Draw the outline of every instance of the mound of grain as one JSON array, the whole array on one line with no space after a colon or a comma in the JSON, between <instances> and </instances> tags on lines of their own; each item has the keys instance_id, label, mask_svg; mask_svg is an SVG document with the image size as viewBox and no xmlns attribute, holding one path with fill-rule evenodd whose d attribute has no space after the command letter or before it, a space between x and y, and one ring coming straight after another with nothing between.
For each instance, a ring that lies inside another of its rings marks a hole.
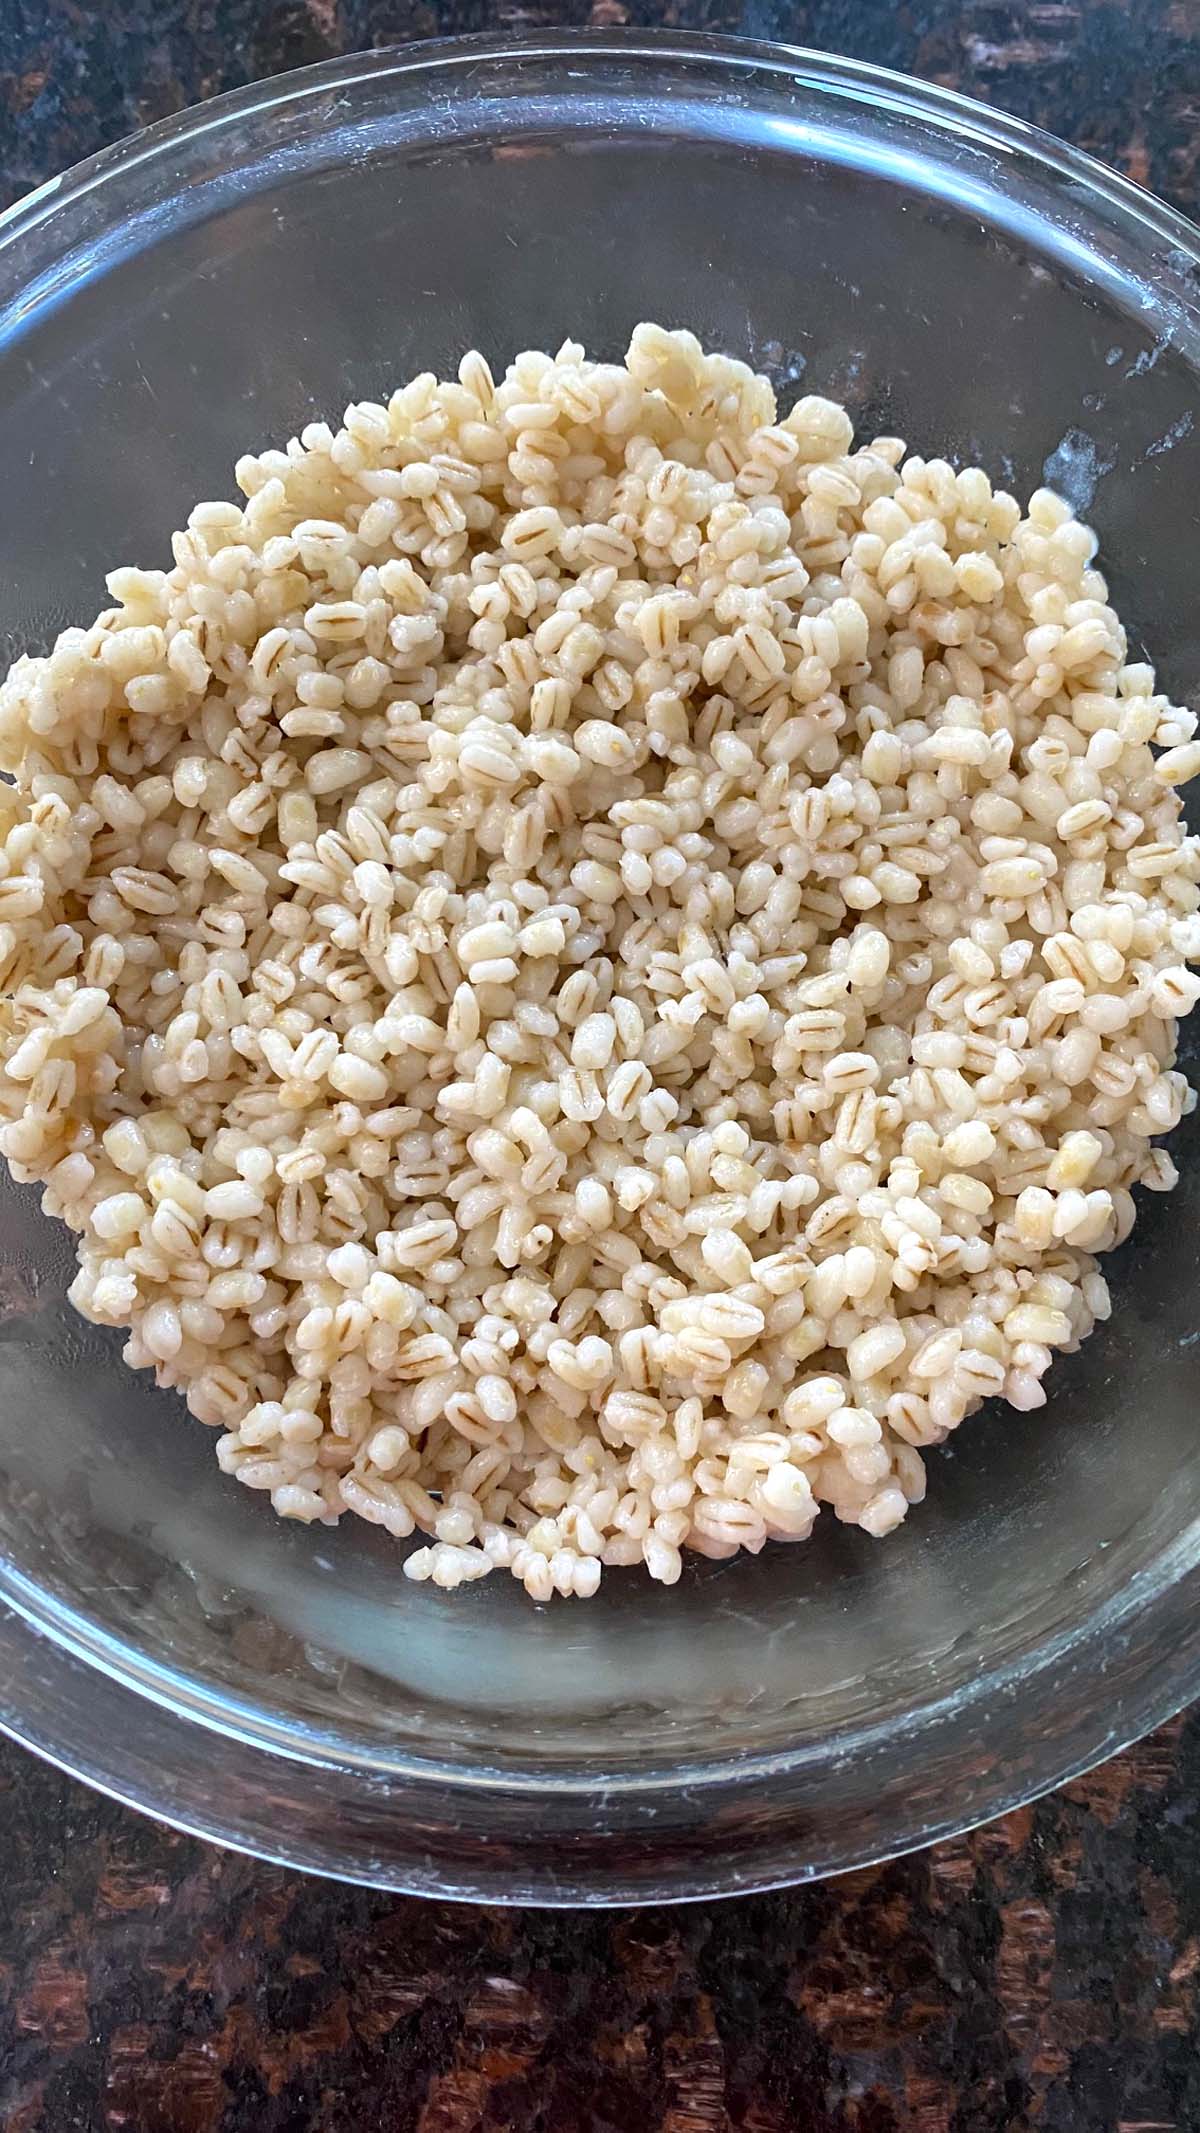
<instances>
[{"instance_id":1,"label":"mound of grain","mask_svg":"<svg viewBox=\"0 0 1200 2133\"><path fill-rule=\"evenodd\" d=\"M220 1464L295 1519L361 1518L433 1539L405 1567L447 1587L505 1566L536 1596L595 1592L603 1566L640 1563L671 1584L686 1546L715 1557L808 1533L821 1503L879 1536L924 1492L921 1454L990 1394L1035 1407L1054 1350L1074 1347L1110 1305L1094 1258L1129 1232L1135 1183L1169 1187L1174 1167L1152 1144L1194 1101L1174 1062L1177 1021L1199 994L1198 844L1182 832L1176 786L1200 769L1195 723L1131 664L1085 529L1046 491L1022 513L979 472L911 456L886 437L856 449L843 408L806 397L780 420L769 383L682 334L639 327L624 366L588 363L580 347L520 356L499 386L475 353L450 384L427 377L237 467L246 503L198 506L166 572L115 571L112 609L13 670L0 696L0 759L17 780L0 798L0 1148L80 1237L75 1303L91 1319L132 1328L125 1352L217 1429Z\"/></svg>"}]
</instances>

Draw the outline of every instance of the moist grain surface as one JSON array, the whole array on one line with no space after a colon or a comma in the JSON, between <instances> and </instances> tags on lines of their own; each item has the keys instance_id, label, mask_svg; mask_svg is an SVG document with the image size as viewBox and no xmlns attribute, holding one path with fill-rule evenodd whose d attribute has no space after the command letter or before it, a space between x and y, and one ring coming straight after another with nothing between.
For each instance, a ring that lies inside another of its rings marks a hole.
<instances>
[{"instance_id":1,"label":"moist grain surface","mask_svg":"<svg viewBox=\"0 0 1200 2133\"><path fill-rule=\"evenodd\" d=\"M715 1557L808 1533L821 1505L881 1536L924 1494L922 1454L990 1394L1036 1407L1049 1363L1110 1309L1096 1259L1133 1225L1133 1185L1170 1186L1171 1159L1152 1144L1194 1101L1174 1063L1177 1020L1200 994L1200 864L1174 789L1200 769L1195 725L1127 655L1086 528L1044 490L1028 506L887 437L856 448L844 409L810 396L780 417L768 382L684 335L640 326L622 366L527 353L497 385L481 357L238 465L245 503L197 506L169 571L115 571L112 609L13 670L0 695L3 849L0 871L0 1148L80 1237L74 1301L89 1318L131 1329L125 1352L217 1429L221 1466L299 1520L360 1517L430 1539L404 1566L447 1587L504 1566L536 1597L596 1591L604 1567L637 1563L670 1584L687 1546Z\"/></svg>"}]
</instances>

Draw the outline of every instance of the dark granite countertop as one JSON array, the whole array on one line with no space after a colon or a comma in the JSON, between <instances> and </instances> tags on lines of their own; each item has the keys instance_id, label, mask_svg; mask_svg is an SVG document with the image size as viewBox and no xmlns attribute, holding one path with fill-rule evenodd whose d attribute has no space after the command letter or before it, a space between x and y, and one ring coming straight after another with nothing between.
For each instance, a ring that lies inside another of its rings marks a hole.
<instances>
[{"instance_id":1,"label":"dark granite countertop","mask_svg":"<svg viewBox=\"0 0 1200 2133\"><path fill-rule=\"evenodd\" d=\"M812 1889L725 1904L603 1915L454 1908L321 1884L168 1833L0 1744L0 2123L7 2133L638 2133L1143 2133L1200 2133L1200 1713L1032 1808L917 1857ZM776 36L851 53L964 89L1059 131L1195 214L1200 150L1200 0L587 0L10 0L0 0L0 202L139 125L221 89L338 52L456 29L660 22Z\"/></svg>"}]
</instances>

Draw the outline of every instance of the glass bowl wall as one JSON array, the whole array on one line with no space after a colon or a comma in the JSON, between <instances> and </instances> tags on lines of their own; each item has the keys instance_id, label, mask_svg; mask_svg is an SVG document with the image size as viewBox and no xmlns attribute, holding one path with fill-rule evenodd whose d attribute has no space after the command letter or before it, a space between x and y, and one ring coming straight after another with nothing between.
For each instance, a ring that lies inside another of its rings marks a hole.
<instances>
[{"instance_id":1,"label":"glass bowl wall","mask_svg":"<svg viewBox=\"0 0 1200 2133\"><path fill-rule=\"evenodd\" d=\"M1113 1272L1116 1317L1056 1373L1045 1413L985 1412L932 1461L930 1499L883 1548L826 1520L810 1546L689 1570L673 1592L615 1574L596 1601L537 1610L503 1577L448 1598L402 1580L394 1543L355 1522L333 1531L288 1528L216 1470L210 1434L118 1361L118 1346L69 1310L69 1242L25 1190L0 1192L0 1715L13 1732L98 1784L180 1823L277 1858L386 1885L517 1900L621 1901L763 1885L846 1867L982 1818L1053 1783L1165 1715L1200 1682L1199 1135L1188 1125L1175 1139L1184 1183L1151 1206ZM643 316L679 324L771 371L783 389L844 397L859 423L992 470L1023 495L1047 478L1095 520L1116 603L1178 697L1200 685L1196 515L1200 488L1198 235L1151 199L1027 128L938 91L837 61L743 43L581 34L427 47L348 60L245 91L156 128L46 187L0 222L0 433L6 488L0 660L95 612L116 561L157 563L194 498L229 493L235 456L480 345L494 360L571 336L612 357Z\"/></svg>"}]
</instances>

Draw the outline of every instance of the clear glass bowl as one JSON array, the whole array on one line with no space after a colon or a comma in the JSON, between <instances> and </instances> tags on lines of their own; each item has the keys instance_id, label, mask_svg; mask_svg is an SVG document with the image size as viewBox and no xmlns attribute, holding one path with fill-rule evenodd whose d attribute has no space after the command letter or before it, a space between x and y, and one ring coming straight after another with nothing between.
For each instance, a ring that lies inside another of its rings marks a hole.
<instances>
[{"instance_id":1,"label":"clear glass bowl","mask_svg":"<svg viewBox=\"0 0 1200 2133\"><path fill-rule=\"evenodd\" d=\"M1057 1371L1045 1413L984 1412L932 1461L930 1499L884 1547L827 1519L812 1543L718 1566L694 1562L672 1592L617 1574L594 1602L538 1610L504 1577L448 1598L402 1579L394 1542L353 1521L334 1531L288 1527L217 1471L210 1434L118 1361L119 1342L80 1322L65 1302L70 1243L25 1190L0 1196L0 1710L13 1733L87 1779L175 1823L284 1861L386 1886L515 1901L613 1902L731 1891L819 1875L929 1840L1033 1796L1162 1719L1200 1684L1200 1149L1194 1124L1176 1136L1182 1186L1148 1208L1114 1272L1116 1317ZM1200 488L1200 236L1152 199L1024 125L900 78L809 54L705 39L579 35L432 46L345 60L232 95L142 135L43 188L0 223L0 422L9 548L0 587L0 653L5 659L101 606L108 565L158 561L192 499L230 492L234 456L479 345L495 358L572 335L613 356L643 316L679 324L799 385L846 397L859 420L997 471L1024 495L1047 476L1095 518L1119 609L1184 698L1200 685L1195 519Z\"/></svg>"}]
</instances>

